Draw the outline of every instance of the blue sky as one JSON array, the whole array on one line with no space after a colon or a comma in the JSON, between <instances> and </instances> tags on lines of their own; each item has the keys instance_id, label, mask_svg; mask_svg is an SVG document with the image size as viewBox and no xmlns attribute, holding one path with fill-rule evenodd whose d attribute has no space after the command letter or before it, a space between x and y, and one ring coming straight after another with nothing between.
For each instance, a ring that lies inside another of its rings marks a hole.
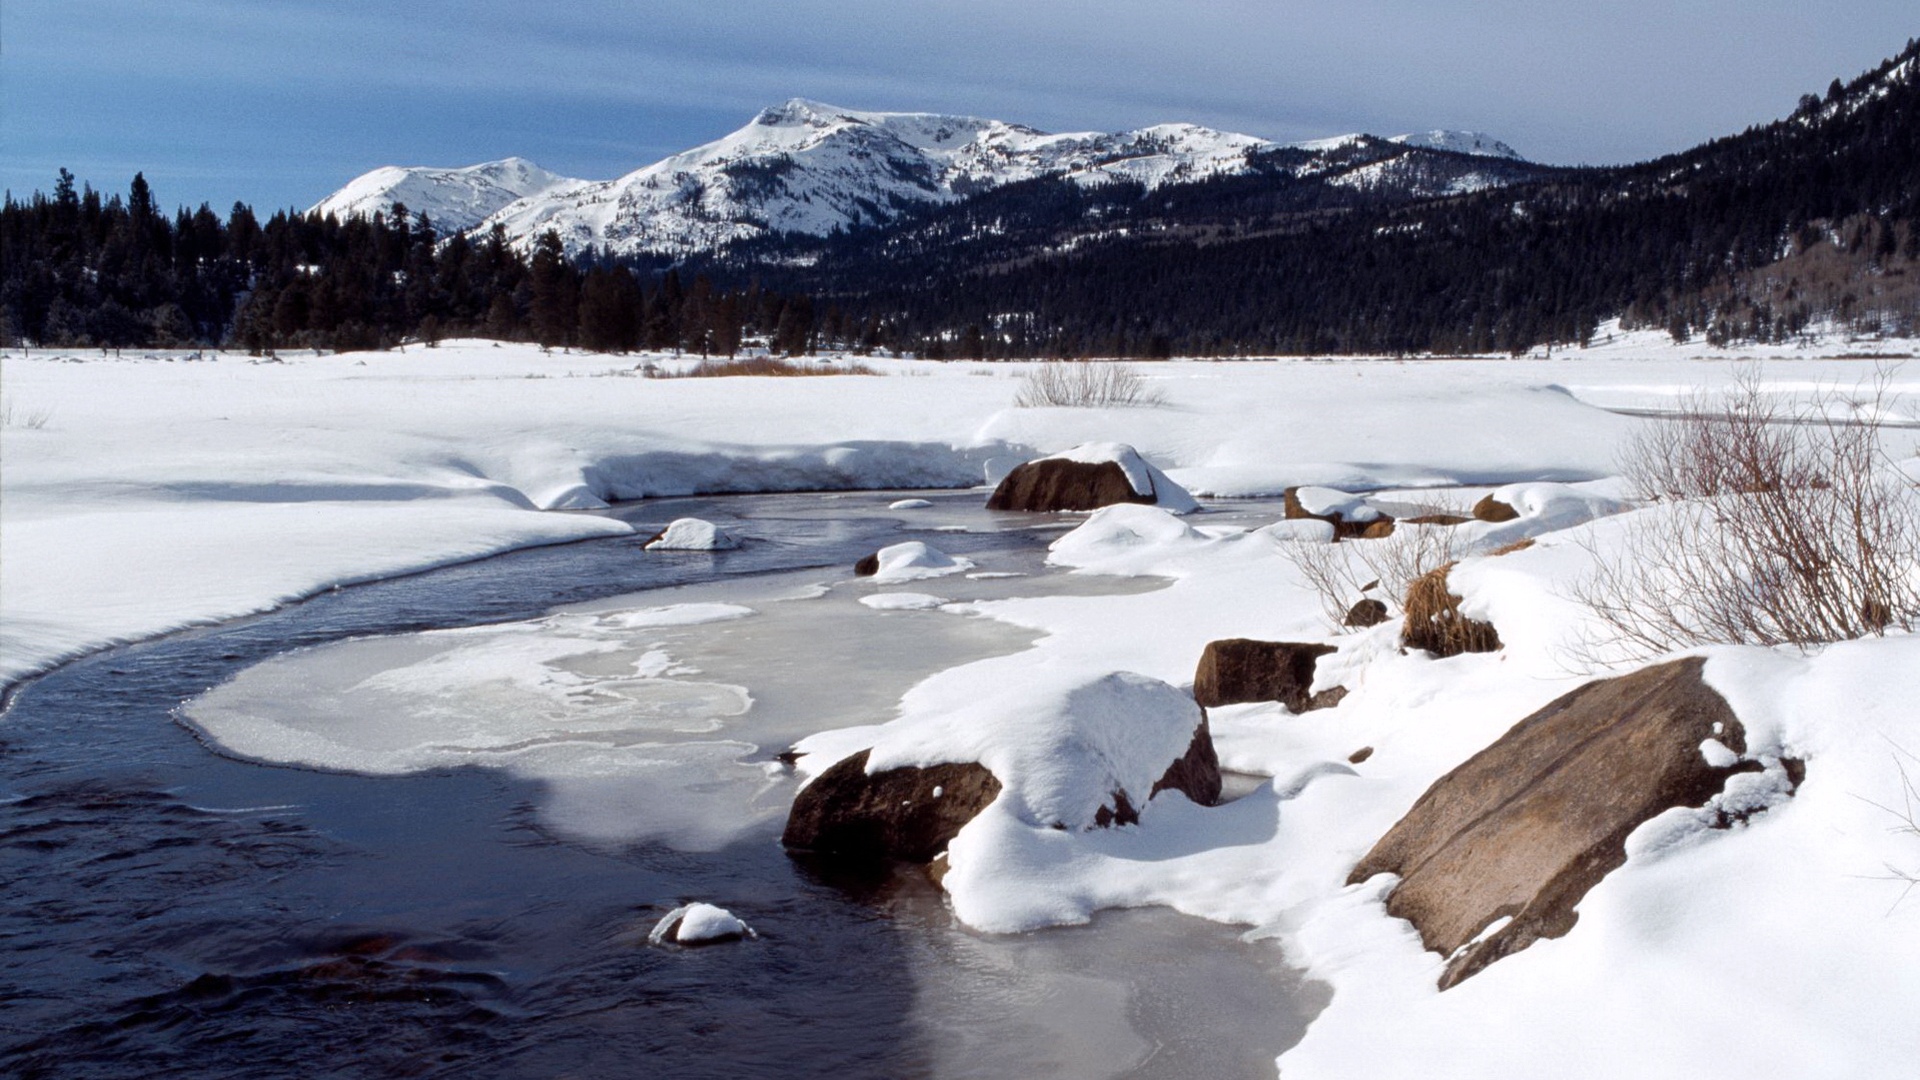
<instances>
[{"instance_id":1,"label":"blue sky","mask_svg":"<svg viewBox=\"0 0 1920 1080\"><path fill-rule=\"evenodd\" d=\"M518 154L568 176L610 177L728 132L766 105L799 95L855 108L960 112L1012 120L1051 130L1116 129L1181 119L1288 141L1365 129L1382 135L1441 126L1489 131L1538 161L1602 164L1646 158L1789 113L1799 95L1871 67L1920 32L1912 0L1694 0L1599 0L1559 5L1501 0L1351 0L1345 3L1140 0L708 0L704 2L440 0L3 0L0 20L0 182L17 195L48 188L61 165L98 188L117 191L143 169L163 204L308 206L359 172L384 164L460 165Z\"/></svg>"}]
</instances>

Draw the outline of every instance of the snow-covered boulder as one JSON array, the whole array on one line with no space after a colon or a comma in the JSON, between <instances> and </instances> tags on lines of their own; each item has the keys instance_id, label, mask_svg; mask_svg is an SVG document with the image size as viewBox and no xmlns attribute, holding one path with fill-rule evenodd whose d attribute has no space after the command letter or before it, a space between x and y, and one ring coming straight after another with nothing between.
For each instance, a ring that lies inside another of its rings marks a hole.
<instances>
[{"instance_id":1,"label":"snow-covered boulder","mask_svg":"<svg viewBox=\"0 0 1920 1080\"><path fill-rule=\"evenodd\" d=\"M921 541L908 541L886 547L857 561L854 568L856 576L871 577L877 582L900 582L940 577L970 569L975 565L971 560L954 557Z\"/></svg>"},{"instance_id":2,"label":"snow-covered boulder","mask_svg":"<svg viewBox=\"0 0 1920 1080\"><path fill-rule=\"evenodd\" d=\"M782 840L789 847L846 856L928 861L982 810L999 799L1028 824L1074 830L1133 823L1156 793L1172 787L1201 805L1216 802L1220 791L1219 767L1203 712L1184 691L1146 676L1120 671L1090 681L1063 676L1051 683L1015 685L930 707L925 703L873 732L873 744L822 771L797 797Z\"/></svg>"},{"instance_id":3,"label":"snow-covered boulder","mask_svg":"<svg viewBox=\"0 0 1920 1080\"><path fill-rule=\"evenodd\" d=\"M1712 824L1723 826L1786 796L1797 782L1799 763L1777 759L1747 761L1744 729L1724 699L1702 680L1703 659L1690 658L1583 685L1530 715L1487 748L1435 782L1350 873L1350 885L1383 873L1401 875L1387 900L1388 913L1412 922L1426 947L1449 959L1440 983L1442 990L1542 938L1560 937L1574 927L1578 903L1595 884L1628 859L1628 834L1674 807L1705 807Z\"/></svg>"},{"instance_id":4,"label":"snow-covered boulder","mask_svg":"<svg viewBox=\"0 0 1920 1080\"><path fill-rule=\"evenodd\" d=\"M1358 496L1332 488L1311 486L1289 487L1282 493L1285 518L1293 520L1318 520L1332 525L1338 538L1372 538L1391 534L1393 519Z\"/></svg>"},{"instance_id":5,"label":"snow-covered boulder","mask_svg":"<svg viewBox=\"0 0 1920 1080\"><path fill-rule=\"evenodd\" d=\"M1296 714L1339 700L1331 694L1317 698L1309 692L1314 682L1316 658L1336 651L1332 645L1265 641L1236 638L1212 641L1205 647L1196 669L1193 686L1194 699L1203 707L1255 702L1280 702Z\"/></svg>"},{"instance_id":6,"label":"snow-covered boulder","mask_svg":"<svg viewBox=\"0 0 1920 1080\"><path fill-rule=\"evenodd\" d=\"M1549 482L1535 482L1500 486L1473 506L1474 519L1459 526L1462 543L1455 548L1484 552L1522 540L1578 526L1593 520L1630 509L1632 505L1605 492L1608 484L1568 484Z\"/></svg>"},{"instance_id":7,"label":"snow-covered boulder","mask_svg":"<svg viewBox=\"0 0 1920 1080\"><path fill-rule=\"evenodd\" d=\"M653 551L673 550L680 551L711 551L730 550L739 547L738 541L712 523L698 518L681 518L675 520L645 543L644 550Z\"/></svg>"},{"instance_id":8,"label":"snow-covered boulder","mask_svg":"<svg viewBox=\"0 0 1920 1080\"><path fill-rule=\"evenodd\" d=\"M1156 557L1205 546L1216 542L1163 509L1135 504L1117 504L1099 510L1078 527L1055 540L1049 547L1049 563L1076 567L1099 567L1120 560L1137 561L1141 556Z\"/></svg>"},{"instance_id":9,"label":"snow-covered boulder","mask_svg":"<svg viewBox=\"0 0 1920 1080\"><path fill-rule=\"evenodd\" d=\"M727 910L708 903L696 902L676 908L660 920L648 936L652 944L673 943L683 945L704 945L755 937L755 932L744 922Z\"/></svg>"},{"instance_id":10,"label":"snow-covered boulder","mask_svg":"<svg viewBox=\"0 0 1920 1080\"><path fill-rule=\"evenodd\" d=\"M1001 480L987 503L987 509L1021 511L1089 511L1112 505L1129 503L1154 505L1173 513L1186 514L1200 509L1192 495L1142 458L1132 446L1120 443L1086 443L1063 452L1018 465Z\"/></svg>"}]
</instances>

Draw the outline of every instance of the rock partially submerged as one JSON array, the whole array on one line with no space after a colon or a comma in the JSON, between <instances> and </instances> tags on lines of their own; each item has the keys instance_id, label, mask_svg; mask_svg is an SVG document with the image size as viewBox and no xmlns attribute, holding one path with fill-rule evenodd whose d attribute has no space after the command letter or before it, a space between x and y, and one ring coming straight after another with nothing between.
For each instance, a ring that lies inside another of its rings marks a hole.
<instances>
[{"instance_id":1,"label":"rock partially submerged","mask_svg":"<svg viewBox=\"0 0 1920 1080\"><path fill-rule=\"evenodd\" d=\"M1251 702L1279 702L1297 714L1315 707L1311 692L1317 658L1337 651L1333 646L1323 644L1267 641L1236 638L1211 641L1205 648L1197 666L1193 686L1194 699L1204 708Z\"/></svg>"},{"instance_id":2,"label":"rock partially submerged","mask_svg":"<svg viewBox=\"0 0 1920 1080\"><path fill-rule=\"evenodd\" d=\"M696 902L676 908L660 920L649 935L650 944L706 945L755 937L755 932L744 922L725 909L704 902Z\"/></svg>"},{"instance_id":3,"label":"rock partially submerged","mask_svg":"<svg viewBox=\"0 0 1920 1080\"><path fill-rule=\"evenodd\" d=\"M1388 913L1412 922L1427 948L1450 958L1439 984L1443 990L1543 937L1562 937L1577 921L1575 907L1592 886L1627 860L1627 836L1642 824L1674 807L1699 807L1720 796L1733 775L1763 770L1760 762L1745 761L1744 730L1725 701L1701 677L1704 661L1693 657L1586 684L1524 719L1492 745L1437 781L1354 868L1349 884L1383 873L1401 875L1387 902ZM1776 769L1789 791L1798 773L1791 761Z\"/></svg>"},{"instance_id":4,"label":"rock partially submerged","mask_svg":"<svg viewBox=\"0 0 1920 1080\"><path fill-rule=\"evenodd\" d=\"M1198 509L1198 504L1187 491L1145 460L1129 445L1117 443L1087 443L1059 454L1019 464L1001 480L987 503L987 509L1022 511L1090 511L1111 505L1129 503L1156 505L1172 513L1189 513Z\"/></svg>"},{"instance_id":5,"label":"rock partially submerged","mask_svg":"<svg viewBox=\"0 0 1920 1080\"><path fill-rule=\"evenodd\" d=\"M730 550L739 547L738 541L712 523L700 518L678 518L644 544L644 550L653 551L675 550L682 551L711 551Z\"/></svg>"},{"instance_id":6,"label":"rock partially submerged","mask_svg":"<svg viewBox=\"0 0 1920 1080\"><path fill-rule=\"evenodd\" d=\"M1080 829L1130 824L1158 792L1175 789L1202 806L1218 801L1222 777L1204 713L1184 691L1132 673L1115 673L1093 681L1009 692L942 716L910 716L881 727L875 746L844 758L822 772L797 795L782 840L788 848L854 858L929 862L986 806L1004 798L1019 817L1033 825ZM1024 714L1007 713L1023 702Z\"/></svg>"},{"instance_id":7,"label":"rock partially submerged","mask_svg":"<svg viewBox=\"0 0 1920 1080\"><path fill-rule=\"evenodd\" d=\"M855 576L872 577L878 582L896 582L918 580L943 576L970 569L974 565L971 560L956 558L921 541L910 541L886 547L857 561L854 568Z\"/></svg>"},{"instance_id":8,"label":"rock partially submerged","mask_svg":"<svg viewBox=\"0 0 1920 1080\"><path fill-rule=\"evenodd\" d=\"M1472 517L1477 520L1492 523L1502 523L1518 519L1521 515L1515 507L1489 494L1476 502L1472 508Z\"/></svg>"}]
</instances>

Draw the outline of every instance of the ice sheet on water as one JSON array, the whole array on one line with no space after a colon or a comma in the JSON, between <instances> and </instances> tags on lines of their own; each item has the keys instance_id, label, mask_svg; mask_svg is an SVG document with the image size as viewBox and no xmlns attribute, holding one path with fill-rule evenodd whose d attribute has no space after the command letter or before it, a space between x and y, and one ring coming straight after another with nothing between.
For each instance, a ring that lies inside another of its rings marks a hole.
<instances>
[{"instance_id":1,"label":"ice sheet on water","mask_svg":"<svg viewBox=\"0 0 1920 1080\"><path fill-rule=\"evenodd\" d=\"M691 673L654 640L663 629L727 622L755 614L742 605L710 603L558 615L505 624L353 640L278 657L256 666L186 705L183 713L200 730L234 754L280 764L388 775L470 765L494 767L548 786L548 822L579 837L610 840L656 837L693 850L720 846L768 812L755 803L770 783L763 770L740 760L758 749L754 743L709 737L752 708L752 698L742 686L683 677Z\"/></svg>"}]
</instances>

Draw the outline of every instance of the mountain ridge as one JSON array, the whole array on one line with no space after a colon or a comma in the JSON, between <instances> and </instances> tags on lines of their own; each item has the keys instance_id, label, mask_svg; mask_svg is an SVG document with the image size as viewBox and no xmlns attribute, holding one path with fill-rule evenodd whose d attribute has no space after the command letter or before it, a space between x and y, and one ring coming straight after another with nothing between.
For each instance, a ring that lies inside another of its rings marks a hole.
<instances>
[{"instance_id":1,"label":"mountain ridge","mask_svg":"<svg viewBox=\"0 0 1920 1080\"><path fill-rule=\"evenodd\" d=\"M510 242L524 250L552 229L570 254L685 256L771 235L825 236L838 230L887 224L911 208L955 202L991 189L1041 178L1060 178L1085 186L1128 181L1148 189L1252 172L1275 155L1307 155L1291 165L1298 174L1357 186L1392 186L1392 175L1352 176L1331 167L1357 143L1393 144L1409 150L1524 163L1510 146L1482 133L1438 130L1388 137L1355 134L1291 145L1187 123L1163 124L1117 132L1048 132L1001 120L948 114L855 110L797 97L763 110L739 130L609 180L566 179L518 158L454 169L386 166L356 178L312 208L311 213L369 216L399 203L415 214L426 213L443 232L504 229ZM1448 193L1498 185L1497 177L1467 169L1454 179Z\"/></svg>"}]
</instances>

